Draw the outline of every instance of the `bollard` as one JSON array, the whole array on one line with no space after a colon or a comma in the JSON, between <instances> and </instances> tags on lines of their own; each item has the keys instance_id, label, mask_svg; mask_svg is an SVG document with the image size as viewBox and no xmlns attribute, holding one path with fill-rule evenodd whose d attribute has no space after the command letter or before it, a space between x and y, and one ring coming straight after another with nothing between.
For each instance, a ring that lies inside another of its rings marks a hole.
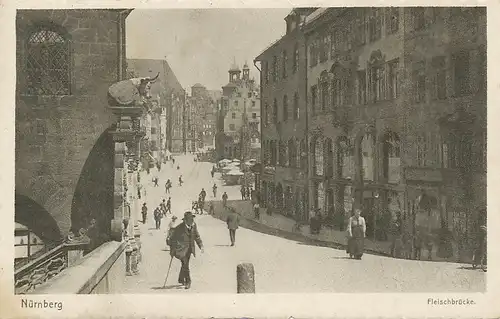
<instances>
[{"instance_id":1,"label":"bollard","mask_svg":"<svg viewBox=\"0 0 500 319\"><path fill-rule=\"evenodd\" d=\"M126 276L132 276L131 269L131 257L132 251L126 251Z\"/></svg>"},{"instance_id":2,"label":"bollard","mask_svg":"<svg viewBox=\"0 0 500 319\"><path fill-rule=\"evenodd\" d=\"M253 264L249 263L245 263L237 265L237 293L255 293L255 280L254 269Z\"/></svg>"}]
</instances>

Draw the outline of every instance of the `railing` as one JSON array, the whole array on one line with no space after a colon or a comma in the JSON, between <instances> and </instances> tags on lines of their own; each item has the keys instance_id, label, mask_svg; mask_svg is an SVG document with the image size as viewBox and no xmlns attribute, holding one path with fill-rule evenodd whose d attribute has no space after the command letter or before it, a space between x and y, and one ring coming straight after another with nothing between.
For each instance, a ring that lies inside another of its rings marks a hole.
<instances>
[{"instance_id":1,"label":"railing","mask_svg":"<svg viewBox=\"0 0 500 319\"><path fill-rule=\"evenodd\" d=\"M70 251L83 251L88 244L87 242L82 242L78 243L63 243L47 251L45 250L34 259L26 260L23 265L18 264L15 271L14 277L16 294L25 294L31 292L38 286L46 282L66 269L71 262L69 255Z\"/></svg>"}]
</instances>

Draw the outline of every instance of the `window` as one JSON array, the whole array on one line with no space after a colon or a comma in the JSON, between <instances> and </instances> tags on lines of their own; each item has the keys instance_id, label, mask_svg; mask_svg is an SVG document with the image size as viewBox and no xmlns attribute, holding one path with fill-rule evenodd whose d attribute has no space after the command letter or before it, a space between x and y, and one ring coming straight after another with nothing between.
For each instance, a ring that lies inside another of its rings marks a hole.
<instances>
[{"instance_id":1,"label":"window","mask_svg":"<svg viewBox=\"0 0 500 319\"><path fill-rule=\"evenodd\" d=\"M276 82L278 81L278 61L277 56L274 56L273 59L273 81Z\"/></svg>"},{"instance_id":2,"label":"window","mask_svg":"<svg viewBox=\"0 0 500 319\"><path fill-rule=\"evenodd\" d=\"M250 98L252 97L252 92L248 92L248 93L247 97Z\"/></svg>"},{"instance_id":3,"label":"window","mask_svg":"<svg viewBox=\"0 0 500 319\"><path fill-rule=\"evenodd\" d=\"M314 115L317 105L317 86L315 85L311 87L311 99L312 111Z\"/></svg>"},{"instance_id":4,"label":"window","mask_svg":"<svg viewBox=\"0 0 500 319\"><path fill-rule=\"evenodd\" d=\"M229 127L230 131L235 131L235 124L230 124Z\"/></svg>"},{"instance_id":5,"label":"window","mask_svg":"<svg viewBox=\"0 0 500 319\"><path fill-rule=\"evenodd\" d=\"M255 113L252 113L252 119L257 119L257 113L253 112Z\"/></svg>"},{"instance_id":6,"label":"window","mask_svg":"<svg viewBox=\"0 0 500 319\"><path fill-rule=\"evenodd\" d=\"M415 145L416 151L416 162L417 166L421 167L425 167L427 164L426 159L427 161L427 152L428 154L427 146L427 142L425 136L422 134L416 137Z\"/></svg>"},{"instance_id":7,"label":"window","mask_svg":"<svg viewBox=\"0 0 500 319\"><path fill-rule=\"evenodd\" d=\"M234 106L238 106L238 100L235 100L234 102Z\"/></svg>"},{"instance_id":8,"label":"window","mask_svg":"<svg viewBox=\"0 0 500 319\"><path fill-rule=\"evenodd\" d=\"M416 31L424 29L426 27L425 12L425 8L421 7L416 7L418 8L413 8L412 14L413 12L413 18L414 28Z\"/></svg>"},{"instance_id":9,"label":"window","mask_svg":"<svg viewBox=\"0 0 500 319\"><path fill-rule=\"evenodd\" d=\"M296 93L295 92L294 99L294 106L293 104L294 110L294 119L297 120L300 118L299 100L298 94Z\"/></svg>"},{"instance_id":10,"label":"window","mask_svg":"<svg viewBox=\"0 0 500 319\"><path fill-rule=\"evenodd\" d=\"M391 8L386 8L387 12L386 19L386 28L387 34L392 34L396 33L399 29L399 8L397 7L389 7Z\"/></svg>"},{"instance_id":11,"label":"window","mask_svg":"<svg viewBox=\"0 0 500 319\"><path fill-rule=\"evenodd\" d=\"M423 61L419 62L418 62L413 65L412 79L414 87L414 92L413 96L414 102L418 103L422 103L425 102L426 87L425 86L426 79L425 72L425 64Z\"/></svg>"},{"instance_id":12,"label":"window","mask_svg":"<svg viewBox=\"0 0 500 319\"><path fill-rule=\"evenodd\" d=\"M341 178L348 179L352 179L354 172L354 149L349 141L346 137L340 137L337 144L338 149L337 156L337 168L338 172L337 173Z\"/></svg>"},{"instance_id":13,"label":"window","mask_svg":"<svg viewBox=\"0 0 500 319\"><path fill-rule=\"evenodd\" d=\"M321 83L321 110L324 111L327 109L328 101L328 83L329 82L325 81Z\"/></svg>"},{"instance_id":14,"label":"window","mask_svg":"<svg viewBox=\"0 0 500 319\"><path fill-rule=\"evenodd\" d=\"M288 61L287 56L287 51L283 51L282 56L282 76L283 78L287 78L287 65Z\"/></svg>"},{"instance_id":15,"label":"window","mask_svg":"<svg viewBox=\"0 0 500 319\"><path fill-rule=\"evenodd\" d=\"M366 71L362 70L364 71L358 71L357 73L358 87L358 104L362 105L367 103L366 92Z\"/></svg>"},{"instance_id":16,"label":"window","mask_svg":"<svg viewBox=\"0 0 500 319\"><path fill-rule=\"evenodd\" d=\"M237 96L240 97L242 96L240 91L239 93L238 91Z\"/></svg>"},{"instance_id":17,"label":"window","mask_svg":"<svg viewBox=\"0 0 500 319\"><path fill-rule=\"evenodd\" d=\"M323 176L324 166L324 157L323 159L324 154L323 147L323 143L322 139L318 138L317 138L314 145L314 172L316 176Z\"/></svg>"},{"instance_id":18,"label":"window","mask_svg":"<svg viewBox=\"0 0 500 319\"><path fill-rule=\"evenodd\" d=\"M434 84L433 92L432 93L434 98L440 100L447 98L446 87L446 61L444 55L439 57L434 57L432 60L432 67L434 74L433 80Z\"/></svg>"},{"instance_id":19,"label":"window","mask_svg":"<svg viewBox=\"0 0 500 319\"><path fill-rule=\"evenodd\" d=\"M328 54L329 44L329 40L327 35L324 35L321 40L320 47L320 56L319 58L321 63L322 63L328 60Z\"/></svg>"},{"instance_id":20,"label":"window","mask_svg":"<svg viewBox=\"0 0 500 319\"><path fill-rule=\"evenodd\" d=\"M373 42L380 39L381 37L381 30L382 20L381 9L379 8L373 8L372 10L372 14L370 17L369 25L370 37L370 41Z\"/></svg>"},{"instance_id":21,"label":"window","mask_svg":"<svg viewBox=\"0 0 500 319\"><path fill-rule=\"evenodd\" d=\"M268 103L266 101L264 108L264 125L267 126L268 126L270 122L269 119L270 118L269 113L270 112Z\"/></svg>"},{"instance_id":22,"label":"window","mask_svg":"<svg viewBox=\"0 0 500 319\"><path fill-rule=\"evenodd\" d=\"M234 111L232 114L232 119L236 119L236 114Z\"/></svg>"},{"instance_id":23,"label":"window","mask_svg":"<svg viewBox=\"0 0 500 319\"><path fill-rule=\"evenodd\" d=\"M284 122L288 121L288 98L286 94L283 99L283 120Z\"/></svg>"},{"instance_id":24,"label":"window","mask_svg":"<svg viewBox=\"0 0 500 319\"><path fill-rule=\"evenodd\" d=\"M278 104L276 99L274 99L273 108L273 123L276 124L278 123Z\"/></svg>"},{"instance_id":25,"label":"window","mask_svg":"<svg viewBox=\"0 0 500 319\"><path fill-rule=\"evenodd\" d=\"M455 95L458 96L466 95L470 93L470 55L469 51L462 51L457 53L452 56L454 65L454 87Z\"/></svg>"},{"instance_id":26,"label":"window","mask_svg":"<svg viewBox=\"0 0 500 319\"><path fill-rule=\"evenodd\" d=\"M293 69L293 73L296 73L298 71L299 59L299 48L298 44L295 44L294 53Z\"/></svg>"},{"instance_id":27,"label":"window","mask_svg":"<svg viewBox=\"0 0 500 319\"><path fill-rule=\"evenodd\" d=\"M263 63L262 73L264 78L264 83L267 84L269 83L269 78L268 63L269 62L265 61Z\"/></svg>"},{"instance_id":28,"label":"window","mask_svg":"<svg viewBox=\"0 0 500 319\"><path fill-rule=\"evenodd\" d=\"M252 100L252 107L255 107L256 105L256 101Z\"/></svg>"},{"instance_id":29,"label":"window","mask_svg":"<svg viewBox=\"0 0 500 319\"><path fill-rule=\"evenodd\" d=\"M364 136L361 142L361 149L363 176L363 180L374 181L374 158L375 144L374 137L372 134L368 133L364 135Z\"/></svg>"},{"instance_id":30,"label":"window","mask_svg":"<svg viewBox=\"0 0 500 319\"><path fill-rule=\"evenodd\" d=\"M41 29L31 34L26 41L26 59L25 63L26 89L26 94L37 95L69 95L71 83L70 76L70 42L60 34L50 29Z\"/></svg>"},{"instance_id":31,"label":"window","mask_svg":"<svg viewBox=\"0 0 500 319\"><path fill-rule=\"evenodd\" d=\"M385 99L385 68L383 65L379 65L371 68L371 77L370 82L372 90L372 101L375 102L380 101Z\"/></svg>"},{"instance_id":32,"label":"window","mask_svg":"<svg viewBox=\"0 0 500 319\"><path fill-rule=\"evenodd\" d=\"M391 99L396 99L398 96L398 75L399 63L399 59L395 59L397 60L390 61L388 64L388 98Z\"/></svg>"},{"instance_id":33,"label":"window","mask_svg":"<svg viewBox=\"0 0 500 319\"><path fill-rule=\"evenodd\" d=\"M310 45L310 67L316 66L317 64L316 51L317 53L316 42L314 41L312 41Z\"/></svg>"}]
</instances>

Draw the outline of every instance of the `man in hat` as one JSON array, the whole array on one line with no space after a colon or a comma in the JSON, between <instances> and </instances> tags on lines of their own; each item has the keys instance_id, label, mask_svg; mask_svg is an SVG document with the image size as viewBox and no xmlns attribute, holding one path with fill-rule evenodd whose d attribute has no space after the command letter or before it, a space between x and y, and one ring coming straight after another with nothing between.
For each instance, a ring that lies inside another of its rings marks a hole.
<instances>
[{"instance_id":1,"label":"man in hat","mask_svg":"<svg viewBox=\"0 0 500 319\"><path fill-rule=\"evenodd\" d=\"M170 252L171 256L175 257L181 261L181 269L179 275L178 282L183 285L185 285L185 289L190 289L191 283L189 264L191 254L196 257L195 250L195 242L203 253L204 252L203 245L201 238L194 220L195 216L189 211L184 214L183 222L178 225L174 230L170 240Z\"/></svg>"},{"instance_id":2,"label":"man in hat","mask_svg":"<svg viewBox=\"0 0 500 319\"><path fill-rule=\"evenodd\" d=\"M235 211L231 211L228 215L226 221L229 231L231 246L235 246L235 235L239 225L239 216Z\"/></svg>"}]
</instances>

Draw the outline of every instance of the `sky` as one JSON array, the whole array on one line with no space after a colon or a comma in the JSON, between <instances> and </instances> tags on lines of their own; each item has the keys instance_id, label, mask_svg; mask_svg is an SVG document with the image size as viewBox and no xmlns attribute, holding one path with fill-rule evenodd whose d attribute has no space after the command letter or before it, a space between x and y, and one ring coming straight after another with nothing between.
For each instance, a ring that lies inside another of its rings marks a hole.
<instances>
[{"instance_id":1,"label":"sky","mask_svg":"<svg viewBox=\"0 0 500 319\"><path fill-rule=\"evenodd\" d=\"M254 58L273 42L280 38L286 31L284 18L290 12L292 8L280 8L278 9L176 9L134 10L127 19L126 32L127 58L142 59L166 59L183 87L187 89L196 83L200 83L210 89L221 90L222 86L228 83L228 71L234 59L241 69L246 60L250 68L250 74L259 82L258 72L253 63Z\"/></svg>"}]
</instances>

